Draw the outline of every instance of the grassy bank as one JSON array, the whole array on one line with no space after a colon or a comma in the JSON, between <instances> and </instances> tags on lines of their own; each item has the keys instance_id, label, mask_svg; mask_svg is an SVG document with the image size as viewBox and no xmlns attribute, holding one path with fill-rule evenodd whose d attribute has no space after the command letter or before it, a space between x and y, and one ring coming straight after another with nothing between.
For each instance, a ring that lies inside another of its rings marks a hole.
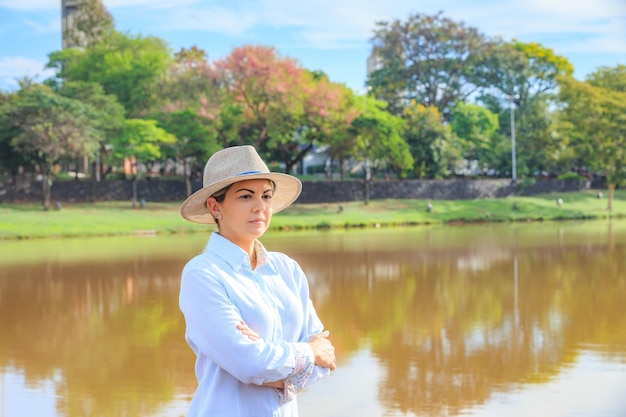
<instances>
[{"instance_id":1,"label":"grassy bank","mask_svg":"<svg viewBox=\"0 0 626 417\"><path fill-rule=\"evenodd\" d=\"M318 204L297 204L274 216L271 229L285 230L323 228L365 227L474 222L545 221L552 220L618 218L626 218L626 190L617 190L612 212L608 212L606 195L602 198L597 198L598 190L575 193L558 193L529 197L514 197L498 199L460 200L447 201L431 200L432 210L427 210L428 200L375 200L366 206L361 202ZM43 211L40 204L0 204L0 239L13 239L146 234L189 233L205 231L212 226L198 225L184 221L178 214L179 203L149 203L143 208L132 208L130 202L117 202L66 204L59 210ZM563 205L557 205L557 199L562 199Z\"/></svg>"}]
</instances>

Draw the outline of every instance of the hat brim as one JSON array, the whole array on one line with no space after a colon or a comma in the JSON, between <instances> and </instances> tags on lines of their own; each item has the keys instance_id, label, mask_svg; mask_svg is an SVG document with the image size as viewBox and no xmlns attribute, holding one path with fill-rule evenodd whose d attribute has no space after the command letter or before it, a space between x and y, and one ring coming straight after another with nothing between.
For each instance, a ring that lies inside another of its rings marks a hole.
<instances>
[{"instance_id":1,"label":"hat brim","mask_svg":"<svg viewBox=\"0 0 626 417\"><path fill-rule=\"evenodd\" d=\"M194 223L207 224L216 224L215 220L206 206L206 202L209 197L221 189L237 182L258 179L267 179L275 182L275 192L272 198L272 212L276 213L290 206L299 196L302 190L302 184L300 180L288 174L276 173L262 173L258 174L243 175L227 178L202 188L191 195L181 204L180 213L183 218Z\"/></svg>"}]
</instances>

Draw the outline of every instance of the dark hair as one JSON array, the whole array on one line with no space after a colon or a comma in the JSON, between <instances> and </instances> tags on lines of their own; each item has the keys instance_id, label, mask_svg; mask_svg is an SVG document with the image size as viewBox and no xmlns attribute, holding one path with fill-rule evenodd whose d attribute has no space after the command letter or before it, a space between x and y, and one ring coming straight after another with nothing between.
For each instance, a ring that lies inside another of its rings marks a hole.
<instances>
[{"instance_id":1,"label":"dark hair","mask_svg":"<svg viewBox=\"0 0 626 417\"><path fill-rule=\"evenodd\" d=\"M217 191L210 196L211 197L215 198L215 200L219 203L223 202L225 198L225 196L228 190L232 187L233 183Z\"/></svg>"},{"instance_id":2,"label":"dark hair","mask_svg":"<svg viewBox=\"0 0 626 417\"><path fill-rule=\"evenodd\" d=\"M227 191L236 183L233 183L217 191L210 196L211 197L215 199L218 203L222 203L224 201ZM272 189L273 193L276 189L276 185L275 182L269 179L268 180L271 184ZM206 201L205 204L206 206Z\"/></svg>"}]
</instances>

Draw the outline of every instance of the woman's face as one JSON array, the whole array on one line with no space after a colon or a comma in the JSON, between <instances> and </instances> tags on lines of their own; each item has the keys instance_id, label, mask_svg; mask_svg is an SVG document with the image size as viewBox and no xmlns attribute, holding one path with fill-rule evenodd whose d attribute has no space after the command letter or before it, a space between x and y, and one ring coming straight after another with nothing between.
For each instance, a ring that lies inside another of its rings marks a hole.
<instances>
[{"instance_id":1,"label":"woman's face","mask_svg":"<svg viewBox=\"0 0 626 417\"><path fill-rule=\"evenodd\" d=\"M227 191L221 204L212 197L208 199L207 204L214 216L218 212L221 216L218 222L220 234L239 246L247 250L254 240L262 236L269 226L272 215L272 204L273 190L271 181L264 179L255 179L234 183Z\"/></svg>"}]
</instances>

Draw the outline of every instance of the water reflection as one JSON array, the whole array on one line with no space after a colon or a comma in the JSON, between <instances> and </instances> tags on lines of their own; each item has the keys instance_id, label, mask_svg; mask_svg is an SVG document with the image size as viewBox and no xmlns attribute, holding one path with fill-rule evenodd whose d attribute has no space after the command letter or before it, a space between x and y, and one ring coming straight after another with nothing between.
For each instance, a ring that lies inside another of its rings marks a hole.
<instances>
[{"instance_id":1,"label":"water reflection","mask_svg":"<svg viewBox=\"0 0 626 417\"><path fill-rule=\"evenodd\" d=\"M613 363L605 390L617 394L578 416L617 415L626 410L619 394L626 370L626 274L622 273L626 251L626 223L601 223L512 225L348 231L317 233L274 233L263 240L270 249L285 251L300 262L310 279L312 298L337 347L341 367L332 377L301 396L302 416L399 415L439 416L471 415L481 410L511 415L506 400L540 387L578 379L581 354L601 358L594 370ZM0 372L3 376L1 417L22 417L35 398L49 399L37 416L65 417L84 416L182 416L195 387L193 356L183 340L184 326L177 304L179 273L185 261L203 246L206 236L177 236L152 239L122 238L0 243ZM562 413L541 415L572 415L573 408ZM505 399L494 405L494 397Z\"/></svg>"}]
</instances>

